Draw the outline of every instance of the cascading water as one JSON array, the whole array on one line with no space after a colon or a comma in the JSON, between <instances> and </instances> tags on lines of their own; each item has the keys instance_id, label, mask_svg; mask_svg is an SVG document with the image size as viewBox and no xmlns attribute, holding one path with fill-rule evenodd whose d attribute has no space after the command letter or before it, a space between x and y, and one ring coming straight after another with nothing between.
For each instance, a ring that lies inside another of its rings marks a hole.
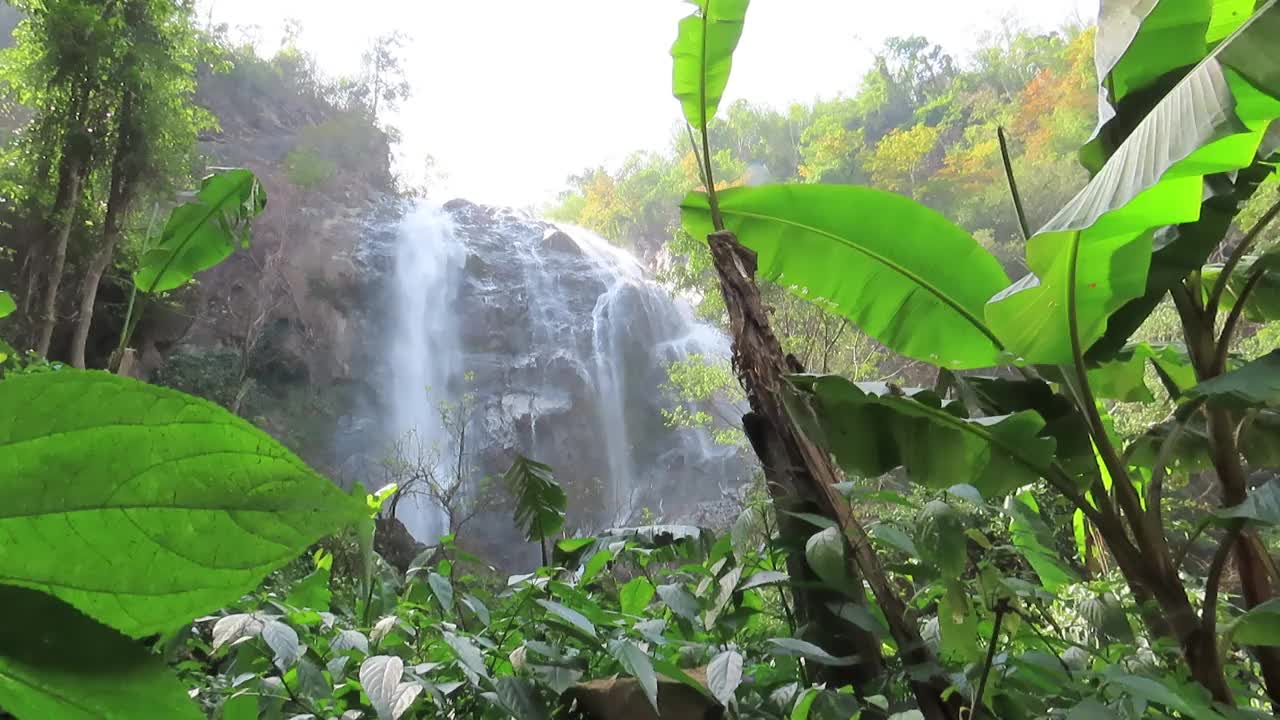
<instances>
[{"instance_id":1,"label":"cascading water","mask_svg":"<svg viewBox=\"0 0 1280 720\"><path fill-rule=\"evenodd\" d=\"M713 328L695 321L689 309L648 278L637 259L584 229L555 227L518 213L455 201L442 210L415 210L403 220L399 233L387 343L389 416L385 422L389 433L435 451L430 456L448 458L458 450L439 418L438 402L456 402L465 387L475 411L466 432L466 452L477 475L498 477L518 452L551 465L567 490L581 530L632 522L646 509L661 518L677 519L699 502L719 499L722 488L739 484L746 469L736 448L716 445L704 430L667 428L661 412L676 402L663 392L668 363L696 354L722 358L728 351L727 340ZM423 497L400 505L397 514L419 540L433 541L444 529L442 512Z\"/></svg>"},{"instance_id":2,"label":"cascading water","mask_svg":"<svg viewBox=\"0 0 1280 720\"><path fill-rule=\"evenodd\" d=\"M454 312L464 256L463 248L457 243L452 221L446 213L431 207L419 207L405 217L401 225L394 260L394 330L388 346L390 411L389 428L406 461L429 463L429 469L438 476L447 476L447 466L441 459L451 456L447 433L441 418L440 404L451 400L450 384L459 371L463 353L460 345L459 316ZM434 539L445 532L442 510L424 494L409 494L402 502L397 513L414 537Z\"/></svg>"}]
</instances>

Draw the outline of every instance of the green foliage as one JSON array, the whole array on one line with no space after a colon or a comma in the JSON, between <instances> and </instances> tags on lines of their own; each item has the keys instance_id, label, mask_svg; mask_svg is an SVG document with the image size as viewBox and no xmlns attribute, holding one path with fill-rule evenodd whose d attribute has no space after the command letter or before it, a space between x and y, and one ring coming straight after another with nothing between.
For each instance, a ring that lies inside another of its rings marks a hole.
<instances>
[{"instance_id":1,"label":"green foliage","mask_svg":"<svg viewBox=\"0 0 1280 720\"><path fill-rule=\"evenodd\" d=\"M732 66L732 56L741 37L749 0L694 0L699 10L680 22L678 37L671 51L673 59L673 92L681 103L686 121L691 127L704 128L717 113L721 98L727 86Z\"/></svg>"},{"instance_id":2,"label":"green foliage","mask_svg":"<svg viewBox=\"0 0 1280 720\"><path fill-rule=\"evenodd\" d=\"M757 255L761 276L793 287L801 296L826 299L834 310L858 325L862 330L901 354L950 367L970 368L996 365L1002 348L982 321L983 304L1009 282L998 262L969 235L937 213L901 197L868 188L816 185L793 185L734 189L720 193L720 211L726 223ZM705 196L694 193L682 204L686 230L693 236L707 236L712 225Z\"/></svg>"},{"instance_id":3,"label":"green foliage","mask_svg":"<svg viewBox=\"0 0 1280 720\"><path fill-rule=\"evenodd\" d=\"M172 212L160 237L146 249L134 274L135 286L144 293L164 292L181 286L192 280L197 273L215 266L227 257L238 247L246 247L249 241L249 222L262 212L266 204L266 194L253 173L247 170L229 170L212 175L205 179L195 200L181 205Z\"/></svg>"},{"instance_id":4,"label":"green foliage","mask_svg":"<svg viewBox=\"0 0 1280 720\"><path fill-rule=\"evenodd\" d=\"M4 380L0 385L4 406L14 408L0 443L5 477L5 502L0 524L11 539L0 553L0 574L8 582L42 590L61 598L96 619L137 637L173 629L252 588L263 575L285 564L314 541L358 516L359 510L334 487L256 429L215 406L177 393L104 374L66 371ZM202 542L209 537L220 538L217 544Z\"/></svg>"},{"instance_id":5,"label":"green foliage","mask_svg":"<svg viewBox=\"0 0 1280 720\"><path fill-rule=\"evenodd\" d=\"M0 291L0 318L4 318L13 313L16 309L16 304L8 292Z\"/></svg>"},{"instance_id":6,"label":"green foliage","mask_svg":"<svg viewBox=\"0 0 1280 720\"><path fill-rule=\"evenodd\" d=\"M0 598L5 609L5 621L0 626L0 704L19 717L54 718L73 720L120 720L159 715L177 720L192 720L201 716L176 678L166 671L162 660L122 635L87 618L71 606L36 591L0 585Z\"/></svg>"},{"instance_id":7,"label":"green foliage","mask_svg":"<svg viewBox=\"0 0 1280 720\"><path fill-rule=\"evenodd\" d=\"M557 534L564 524L567 499L563 490L554 477L549 466L518 456L504 478L504 482L514 497L515 507L515 521L529 541L544 542Z\"/></svg>"}]
</instances>

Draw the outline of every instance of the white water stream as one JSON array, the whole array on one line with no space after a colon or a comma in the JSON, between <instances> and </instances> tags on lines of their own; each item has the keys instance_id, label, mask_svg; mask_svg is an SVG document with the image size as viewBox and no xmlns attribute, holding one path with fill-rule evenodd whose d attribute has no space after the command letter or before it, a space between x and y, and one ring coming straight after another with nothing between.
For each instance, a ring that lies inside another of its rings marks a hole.
<instances>
[{"instance_id":1,"label":"white water stream","mask_svg":"<svg viewBox=\"0 0 1280 720\"><path fill-rule=\"evenodd\" d=\"M483 226L462 223L443 210L418 208L402 220L395 258L392 333L386 345L390 374L388 430L424 457L436 458L438 476L447 477L454 452L438 411L439 402L456 402L463 374L481 367L475 393L480 403L508 409L527 424L526 435L506 438L525 447L510 448L552 465L562 479L589 475L600 479L603 523L620 524L634 520L641 502L657 514L676 512L682 500L716 494L717 483L731 482L733 449L715 445L706 431L666 429L661 417L666 364L693 354L725 357L728 342L717 330L694 319L689 308L646 277L645 270L633 256L580 228L556 228L501 210ZM442 510L422 496L402 503L397 514L416 538L429 543L446 530ZM520 328L489 328L486 337L514 335L521 339L498 351L470 346L477 327L494 304L502 305L501 322L528 325ZM498 268L476 278L468 256L481 267ZM657 486L672 483L683 490L674 494ZM594 433L594 437L564 437L571 431ZM509 417L488 423L519 425Z\"/></svg>"}]
</instances>

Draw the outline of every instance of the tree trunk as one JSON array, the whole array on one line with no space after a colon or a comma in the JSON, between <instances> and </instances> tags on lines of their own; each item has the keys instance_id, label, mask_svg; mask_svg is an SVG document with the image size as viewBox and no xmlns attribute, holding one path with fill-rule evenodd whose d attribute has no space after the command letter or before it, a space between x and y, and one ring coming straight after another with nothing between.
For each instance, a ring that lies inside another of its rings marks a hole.
<instances>
[{"instance_id":1,"label":"tree trunk","mask_svg":"<svg viewBox=\"0 0 1280 720\"><path fill-rule=\"evenodd\" d=\"M112 161L109 193L100 248L91 260L82 285L79 309L76 319L70 355L73 366L83 370L86 366L86 348L92 324L96 299L101 279L112 259L122 233L123 222L127 213L137 172L137 164L132 156L137 146L133 93L125 91L117 117L117 130L116 147Z\"/></svg>"},{"instance_id":2,"label":"tree trunk","mask_svg":"<svg viewBox=\"0 0 1280 720\"><path fill-rule=\"evenodd\" d=\"M70 159L67 166L68 175L67 202L61 213L56 213L57 233L46 277L40 322L38 327L35 351L42 356L48 356L53 334L57 324L57 301L61 280L65 267L70 236L81 194L85 171L84 163L78 159Z\"/></svg>"},{"instance_id":3,"label":"tree trunk","mask_svg":"<svg viewBox=\"0 0 1280 720\"><path fill-rule=\"evenodd\" d=\"M1221 487L1223 507L1231 507L1244 502L1247 496L1247 481L1235 434L1235 419L1229 411L1210 407L1206 412L1213 460ZM1235 543L1233 552L1246 609L1251 609L1274 598L1274 591L1265 557L1266 549L1254 530L1245 528ZM1261 668L1266 691L1274 709L1280 713L1280 647L1256 646L1251 649Z\"/></svg>"},{"instance_id":4,"label":"tree trunk","mask_svg":"<svg viewBox=\"0 0 1280 720\"><path fill-rule=\"evenodd\" d=\"M814 445L793 422L785 406L785 376L792 370L772 329L755 281L756 261L754 253L739 244L732 232L717 232L707 237L729 316L735 369L745 390L753 412L758 419L749 430L764 467L779 488L775 491L812 502L819 514L836 522L850 544L855 572L865 578L887 620L892 635L908 668L938 667L901 598L897 594L872 548L867 534L833 486L841 479L827 452ZM909 681L925 720L953 720L960 716L961 694L953 692L950 703L942 695L950 683L940 671L929 677ZM813 617L822 617L825 610L812 595L798 594L797 605L803 597ZM793 555L796 563L805 563L802 551Z\"/></svg>"}]
</instances>

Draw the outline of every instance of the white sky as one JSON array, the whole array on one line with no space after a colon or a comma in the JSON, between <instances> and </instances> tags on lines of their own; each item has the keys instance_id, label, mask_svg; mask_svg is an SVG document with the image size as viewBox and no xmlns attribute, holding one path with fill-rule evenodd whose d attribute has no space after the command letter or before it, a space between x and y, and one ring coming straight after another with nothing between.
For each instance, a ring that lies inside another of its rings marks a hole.
<instances>
[{"instance_id":1,"label":"white sky","mask_svg":"<svg viewBox=\"0 0 1280 720\"><path fill-rule=\"evenodd\" d=\"M278 46L285 18L303 21L302 46L315 54L326 73L354 73L369 38L397 29L411 36L406 68L415 93L392 122L404 133L399 167L410 179L419 176L425 154L433 154L450 178L438 195L519 206L542 205L564 187L567 176L593 165L615 166L630 150L663 148L677 125L680 110L670 95L670 49L678 21L692 6L677 0L274 0L200 0L214 22L260 27L261 49L272 53ZM1094 19L1097 0L753 0L725 104L739 97L779 106L852 91L885 37L920 33L963 58L984 32L996 29L1009 16L1030 27L1052 29L1068 18Z\"/></svg>"}]
</instances>

